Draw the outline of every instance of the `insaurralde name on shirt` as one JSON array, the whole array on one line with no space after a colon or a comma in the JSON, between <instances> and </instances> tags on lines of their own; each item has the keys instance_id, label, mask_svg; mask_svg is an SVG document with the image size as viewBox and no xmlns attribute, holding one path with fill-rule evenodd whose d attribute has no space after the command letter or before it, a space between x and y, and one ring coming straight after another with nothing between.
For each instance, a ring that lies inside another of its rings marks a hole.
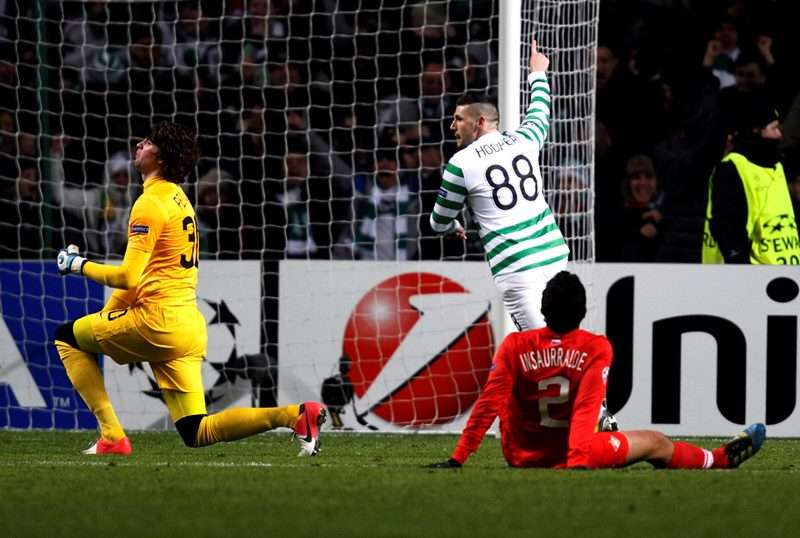
<instances>
[{"instance_id":1,"label":"insaurralde name on shirt","mask_svg":"<svg viewBox=\"0 0 800 538\"><path fill-rule=\"evenodd\" d=\"M522 367L525 372L550 367L561 367L572 368L580 372L587 357L587 353L581 350L558 347L553 347L534 351L524 352L519 355Z\"/></svg>"}]
</instances>

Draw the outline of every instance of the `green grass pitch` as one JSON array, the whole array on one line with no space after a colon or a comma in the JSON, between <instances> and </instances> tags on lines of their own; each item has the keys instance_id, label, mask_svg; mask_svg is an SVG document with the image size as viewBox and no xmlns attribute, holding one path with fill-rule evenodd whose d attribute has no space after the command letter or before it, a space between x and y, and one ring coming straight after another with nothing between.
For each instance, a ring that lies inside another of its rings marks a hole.
<instances>
[{"instance_id":1,"label":"green grass pitch","mask_svg":"<svg viewBox=\"0 0 800 538\"><path fill-rule=\"evenodd\" d=\"M581 471L510 469L504 463L497 438L487 438L479 452L461 470L427 470L422 465L447 458L457 437L445 435L377 435L325 434L321 455L315 458L299 458L288 433L275 433L201 449L186 449L175 432L132 433L133 457L84 457L79 452L92 440L93 432L0 431L0 537L236 536L422 536L657 537L665 536L787 537L800 535L800 479L797 464L800 453L800 440L768 439L762 451L736 471L654 471L645 463L621 470ZM719 440L705 439L696 441L706 447L717 446Z\"/></svg>"}]
</instances>

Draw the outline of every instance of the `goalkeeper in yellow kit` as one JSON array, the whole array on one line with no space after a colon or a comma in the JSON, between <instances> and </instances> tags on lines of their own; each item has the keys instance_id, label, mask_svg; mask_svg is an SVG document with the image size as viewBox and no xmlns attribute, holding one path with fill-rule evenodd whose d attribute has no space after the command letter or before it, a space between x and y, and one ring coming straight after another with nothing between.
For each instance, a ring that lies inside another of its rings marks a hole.
<instances>
[{"instance_id":1,"label":"goalkeeper in yellow kit","mask_svg":"<svg viewBox=\"0 0 800 538\"><path fill-rule=\"evenodd\" d=\"M122 265L114 266L90 261L80 256L78 247L73 244L59 252L56 263L61 274L78 274L115 289L102 311L62 324L55 332L55 344L70 380L98 421L101 436L84 454L131 454L131 445L110 402L96 356L101 353L120 363L149 362L176 428L187 446L197 447L239 439L278 427L292 428L301 445L300 455L317 455L319 448L319 430L326 417L326 409L316 401L274 408L232 408L209 416L206 410L201 368L207 345L206 322L195 304L198 274L199 236L194 208L179 185L194 167L197 156L196 136L190 129L164 121L154 127L150 136L136 146L135 165L144 180L144 190L132 208L128 229L128 241Z\"/></svg>"}]
</instances>

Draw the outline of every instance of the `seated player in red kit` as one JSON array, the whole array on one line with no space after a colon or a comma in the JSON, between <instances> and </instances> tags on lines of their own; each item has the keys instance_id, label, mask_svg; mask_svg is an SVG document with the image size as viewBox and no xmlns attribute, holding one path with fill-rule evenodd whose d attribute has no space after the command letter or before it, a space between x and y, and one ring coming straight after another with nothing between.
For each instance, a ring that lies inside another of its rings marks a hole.
<instances>
[{"instance_id":1,"label":"seated player in red kit","mask_svg":"<svg viewBox=\"0 0 800 538\"><path fill-rule=\"evenodd\" d=\"M627 431L596 431L612 358L612 348L607 338L578 328L586 313L586 295L584 287L576 275L562 270L549 281L543 293L541 310L547 324L544 328L509 334L497 350L490 375L449 460L428 466L434 468L461 467L478 447L495 418L499 415L502 448L505 459L511 467L610 468L646 461L658 468L735 468L758 451L764 442L766 430L763 424L753 424L724 445L709 451L687 442L673 442L660 432L649 430Z\"/></svg>"}]
</instances>

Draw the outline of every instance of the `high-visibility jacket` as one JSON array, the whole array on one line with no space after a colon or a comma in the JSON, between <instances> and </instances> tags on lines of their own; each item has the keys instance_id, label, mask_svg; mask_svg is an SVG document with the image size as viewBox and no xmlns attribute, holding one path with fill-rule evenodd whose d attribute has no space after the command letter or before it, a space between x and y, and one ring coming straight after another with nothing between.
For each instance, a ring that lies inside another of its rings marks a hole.
<instances>
[{"instance_id":1,"label":"high-visibility jacket","mask_svg":"<svg viewBox=\"0 0 800 538\"><path fill-rule=\"evenodd\" d=\"M746 229L750 242L749 260L751 264L800 264L800 242L793 208L783 167L779 162L772 168L759 166L749 161L744 155L735 152L727 155L721 162L731 162L735 167L742 182L747 203L747 216ZM706 213L702 254L702 263L724 263L724 259L717 243L711 231L711 223L714 213L712 194L712 181L709 180L709 196Z\"/></svg>"}]
</instances>

